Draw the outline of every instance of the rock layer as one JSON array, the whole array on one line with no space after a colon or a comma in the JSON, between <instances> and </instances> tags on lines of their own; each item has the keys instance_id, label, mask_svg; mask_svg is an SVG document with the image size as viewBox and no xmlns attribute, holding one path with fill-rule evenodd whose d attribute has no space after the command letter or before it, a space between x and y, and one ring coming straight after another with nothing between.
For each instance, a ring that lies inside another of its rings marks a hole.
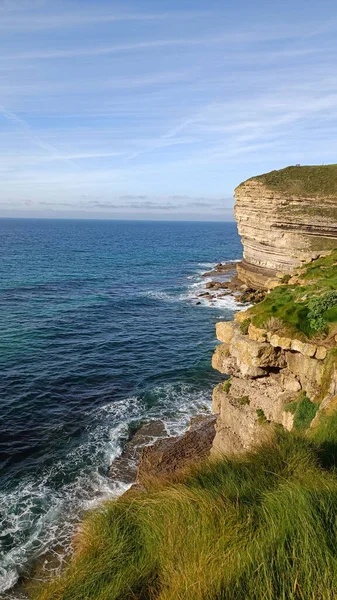
<instances>
[{"instance_id":1,"label":"rock layer","mask_svg":"<svg viewBox=\"0 0 337 600\"><path fill-rule=\"evenodd\" d=\"M239 185L235 191L235 216L243 246L243 262L237 266L239 278L248 286L259 289L271 287L278 275L288 274L300 265L306 263L337 246L337 197L304 197L268 188L259 178L253 178Z\"/></svg>"}]
</instances>

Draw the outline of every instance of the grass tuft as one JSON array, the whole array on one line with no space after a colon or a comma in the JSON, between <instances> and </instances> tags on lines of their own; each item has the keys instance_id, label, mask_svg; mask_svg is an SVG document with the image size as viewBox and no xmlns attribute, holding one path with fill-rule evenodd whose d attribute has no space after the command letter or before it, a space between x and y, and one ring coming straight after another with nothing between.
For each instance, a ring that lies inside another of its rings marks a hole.
<instances>
[{"instance_id":1,"label":"grass tuft","mask_svg":"<svg viewBox=\"0 0 337 600\"><path fill-rule=\"evenodd\" d=\"M222 387L223 393L224 391L227 395L229 393L231 386L231 380L230 378L226 380Z\"/></svg>"},{"instance_id":2,"label":"grass tuft","mask_svg":"<svg viewBox=\"0 0 337 600\"><path fill-rule=\"evenodd\" d=\"M293 426L296 431L304 431L308 429L312 420L315 416L317 412L319 404L313 403L307 396L305 392L301 392L297 401L292 402L288 403L285 407L285 412L290 412L294 415L294 419Z\"/></svg>"},{"instance_id":3,"label":"grass tuft","mask_svg":"<svg viewBox=\"0 0 337 600\"><path fill-rule=\"evenodd\" d=\"M252 319L248 318L244 320L240 323L240 332L245 335L249 334L248 333L249 326L251 322L251 320Z\"/></svg>"}]
</instances>

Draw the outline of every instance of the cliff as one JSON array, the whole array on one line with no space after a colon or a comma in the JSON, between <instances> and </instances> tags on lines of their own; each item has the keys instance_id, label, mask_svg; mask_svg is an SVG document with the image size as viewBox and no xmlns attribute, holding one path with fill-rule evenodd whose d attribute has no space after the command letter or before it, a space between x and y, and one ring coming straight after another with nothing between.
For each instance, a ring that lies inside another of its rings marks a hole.
<instances>
[{"instance_id":1,"label":"cliff","mask_svg":"<svg viewBox=\"0 0 337 600\"><path fill-rule=\"evenodd\" d=\"M234 321L217 323L216 330L217 337L220 342L213 356L213 367L223 373L229 375L230 379L218 385L213 392L213 410L217 415L216 434L213 445L213 453L238 453L246 451L258 444L270 433L270 424L278 424L289 430L293 429L306 433L319 422L322 414L337 402L337 291L337 250L297 270L296 276L290 277L288 283L274 288L263 301L244 312L236 313Z\"/></svg>"},{"instance_id":2,"label":"cliff","mask_svg":"<svg viewBox=\"0 0 337 600\"><path fill-rule=\"evenodd\" d=\"M308 261L321 255L337 246L337 165L326 166L290 167L248 179L235 189L235 216L243 246L243 261L238 267L238 274L241 280L251 288L267 288L273 285L277 275L287 274Z\"/></svg>"}]
</instances>

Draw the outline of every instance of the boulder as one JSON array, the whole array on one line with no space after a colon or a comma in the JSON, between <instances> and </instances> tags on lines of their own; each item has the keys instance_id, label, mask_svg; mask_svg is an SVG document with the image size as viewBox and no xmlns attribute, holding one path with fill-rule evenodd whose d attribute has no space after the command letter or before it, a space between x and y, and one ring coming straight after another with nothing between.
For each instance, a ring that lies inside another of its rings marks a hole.
<instances>
[{"instance_id":1,"label":"boulder","mask_svg":"<svg viewBox=\"0 0 337 600\"><path fill-rule=\"evenodd\" d=\"M278 347L285 350L289 350L291 348L292 340L289 338L280 336L275 333L269 337L269 343L274 347Z\"/></svg>"},{"instance_id":2,"label":"boulder","mask_svg":"<svg viewBox=\"0 0 337 600\"><path fill-rule=\"evenodd\" d=\"M294 338L291 342L291 349L292 351L301 353L303 356L308 357L312 357L315 355L317 348L315 345L308 343L295 339Z\"/></svg>"},{"instance_id":3,"label":"boulder","mask_svg":"<svg viewBox=\"0 0 337 600\"><path fill-rule=\"evenodd\" d=\"M255 341L259 342L263 342L266 341L267 337L267 330L260 328L256 327L251 322L248 329L248 335L249 339Z\"/></svg>"},{"instance_id":4,"label":"boulder","mask_svg":"<svg viewBox=\"0 0 337 600\"><path fill-rule=\"evenodd\" d=\"M231 342L235 332L237 329L237 324L233 321L222 321L217 323L216 324L216 336L219 341L224 342L228 344Z\"/></svg>"},{"instance_id":5,"label":"boulder","mask_svg":"<svg viewBox=\"0 0 337 600\"><path fill-rule=\"evenodd\" d=\"M320 392L324 370L324 363L321 361L304 355L298 352L286 352L286 359L288 368L299 380L303 389L308 393L311 398L319 394Z\"/></svg>"},{"instance_id":6,"label":"boulder","mask_svg":"<svg viewBox=\"0 0 337 600\"><path fill-rule=\"evenodd\" d=\"M327 351L326 347L322 346L318 346L315 354L315 358L319 360L323 360L325 359L327 355Z\"/></svg>"}]
</instances>

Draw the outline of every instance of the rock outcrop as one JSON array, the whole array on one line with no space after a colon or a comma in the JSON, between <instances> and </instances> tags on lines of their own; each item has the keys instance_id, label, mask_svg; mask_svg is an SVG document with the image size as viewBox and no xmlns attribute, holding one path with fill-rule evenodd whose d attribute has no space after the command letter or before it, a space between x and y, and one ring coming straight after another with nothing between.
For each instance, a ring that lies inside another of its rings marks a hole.
<instances>
[{"instance_id":1,"label":"rock outcrop","mask_svg":"<svg viewBox=\"0 0 337 600\"><path fill-rule=\"evenodd\" d=\"M280 336L266 329L262 329L250 324L247 333L242 333L240 325L247 317L246 313L237 313L235 321L217 323L216 328L217 339L222 343L216 347L212 362L214 368L230 377L213 390L213 411L217 414L216 431L212 449L213 454L224 454L245 452L260 443L272 430L265 426L269 423L278 424L289 430L293 428L294 414L301 397L306 397L308 402L324 406L336 395L337 387L336 356L328 353L326 346L303 342L295 338Z\"/></svg>"},{"instance_id":2,"label":"rock outcrop","mask_svg":"<svg viewBox=\"0 0 337 600\"><path fill-rule=\"evenodd\" d=\"M335 171L327 170L329 177L333 173L332 186L319 194L314 186L308 184L316 171L325 167L289 167L286 169L250 179L238 186L235 191L235 216L243 246L243 262L237 266L238 276L249 287L258 288L267 288L274 285L276 278L289 273L302 264L306 263L337 246L337 178Z\"/></svg>"},{"instance_id":3,"label":"rock outcrop","mask_svg":"<svg viewBox=\"0 0 337 600\"><path fill-rule=\"evenodd\" d=\"M167 478L207 457L209 455L215 435L215 427L216 415L195 416L191 421L189 429L182 435L174 437L168 437L158 440L152 445L145 446L142 450L139 462L137 476L137 484L146 487L147 480L155 478Z\"/></svg>"}]
</instances>

